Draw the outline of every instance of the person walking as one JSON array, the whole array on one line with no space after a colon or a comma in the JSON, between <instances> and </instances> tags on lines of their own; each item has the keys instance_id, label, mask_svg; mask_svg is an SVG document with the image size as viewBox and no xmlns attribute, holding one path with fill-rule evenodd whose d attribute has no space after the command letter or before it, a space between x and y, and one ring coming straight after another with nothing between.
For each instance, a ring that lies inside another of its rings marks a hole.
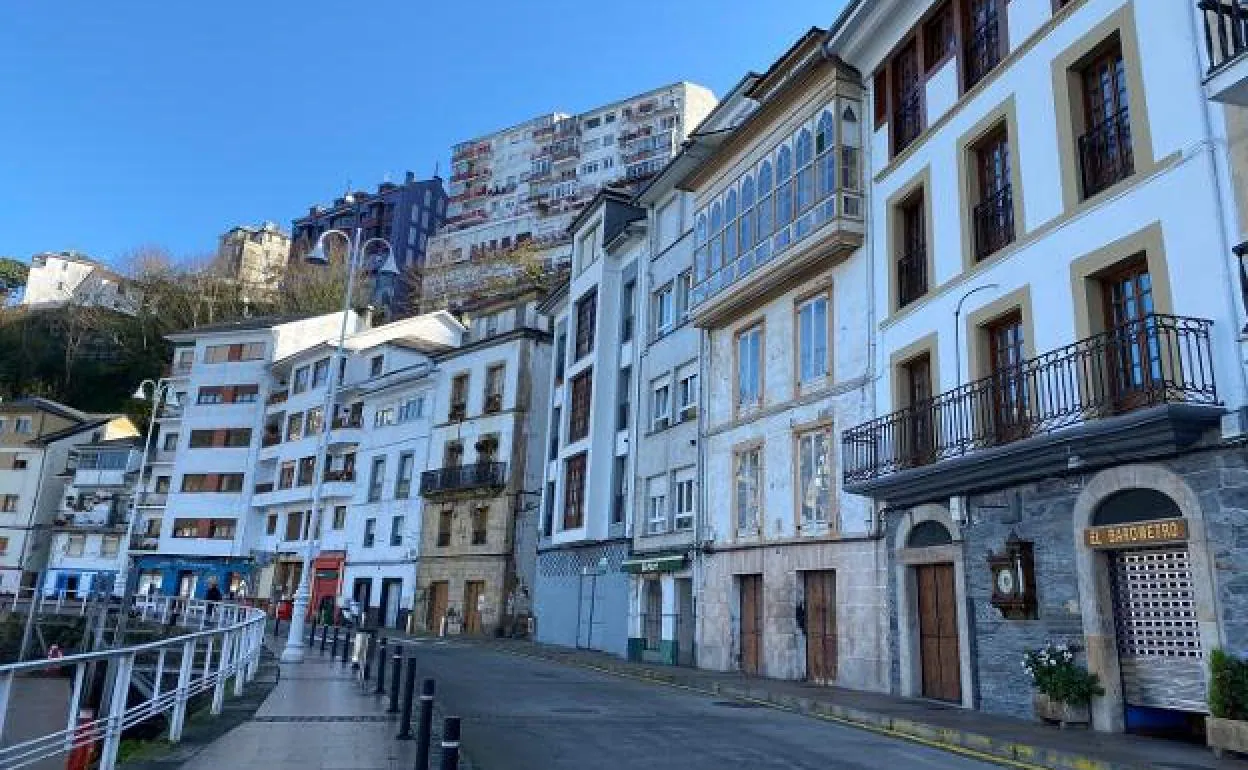
<instances>
[{"instance_id":1,"label":"person walking","mask_svg":"<svg viewBox=\"0 0 1248 770\"><path fill-rule=\"evenodd\" d=\"M216 580L212 580L209 586L205 593L205 600L210 603L207 606L207 617L211 619L215 611L216 603L222 601L222 593Z\"/></svg>"}]
</instances>

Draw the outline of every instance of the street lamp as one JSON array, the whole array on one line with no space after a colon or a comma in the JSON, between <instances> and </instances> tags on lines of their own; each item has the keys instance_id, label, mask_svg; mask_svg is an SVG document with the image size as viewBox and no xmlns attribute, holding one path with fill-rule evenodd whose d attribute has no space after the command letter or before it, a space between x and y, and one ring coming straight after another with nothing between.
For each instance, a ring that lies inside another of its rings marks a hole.
<instances>
[{"instance_id":1,"label":"street lamp","mask_svg":"<svg viewBox=\"0 0 1248 770\"><path fill-rule=\"evenodd\" d=\"M319 550L319 538L321 515L321 503L329 435L332 428L337 395L339 389L338 374L345 355L344 349L356 272L361 267L369 247L375 243L384 246L387 256L378 270L379 275L398 276L392 245L383 238L362 239L362 230L356 227L352 236L342 230L330 229L320 235L313 249L305 258L308 263L326 266L331 261L324 245L331 234L341 238L348 244L346 285L344 291L342 318L338 342L332 357L326 388L326 395L322 413L324 422L319 434L313 469L312 516L307 534L299 583L294 599L286 643L280 657L281 663L302 663L305 655L304 631L311 590L312 566L315 552Z\"/></svg>"},{"instance_id":2,"label":"street lamp","mask_svg":"<svg viewBox=\"0 0 1248 770\"><path fill-rule=\"evenodd\" d=\"M151 406L145 440L141 450L138 487L131 497L125 535L121 544L123 556L118 575L118 580L122 587L123 601L115 638L121 640L132 597L129 581L130 555L129 550L138 517L138 503L150 450L155 420L163 401L165 405L176 409L181 406L171 380L167 378L161 378L157 380L145 379L139 384L131 397L136 400L148 401L150 392Z\"/></svg>"}]
</instances>

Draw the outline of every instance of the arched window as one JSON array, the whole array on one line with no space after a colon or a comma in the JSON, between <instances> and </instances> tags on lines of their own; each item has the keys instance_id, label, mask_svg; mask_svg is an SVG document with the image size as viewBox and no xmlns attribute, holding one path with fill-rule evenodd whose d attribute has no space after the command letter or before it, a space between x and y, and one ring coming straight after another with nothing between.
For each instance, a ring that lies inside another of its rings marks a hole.
<instances>
[{"instance_id":1,"label":"arched window","mask_svg":"<svg viewBox=\"0 0 1248 770\"><path fill-rule=\"evenodd\" d=\"M952 543L952 538L950 532L942 523L932 520L926 520L915 525L908 535L905 547L912 548L918 548L948 545Z\"/></svg>"},{"instance_id":2,"label":"arched window","mask_svg":"<svg viewBox=\"0 0 1248 770\"><path fill-rule=\"evenodd\" d=\"M712 206L710 220L710 247L709 268L711 272L718 271L723 264L722 239L722 232L723 220L721 203L717 200Z\"/></svg>"},{"instance_id":3,"label":"arched window","mask_svg":"<svg viewBox=\"0 0 1248 770\"><path fill-rule=\"evenodd\" d=\"M742 251L746 251L752 248L754 244L754 229L753 225L755 214L754 208L755 198L754 182L752 176L747 175L742 185L741 203L742 213L740 221L740 239Z\"/></svg>"},{"instance_id":4,"label":"arched window","mask_svg":"<svg viewBox=\"0 0 1248 770\"><path fill-rule=\"evenodd\" d=\"M1113 493L1100 503L1092 518L1091 525L1096 526L1117 525L1135 522L1182 518L1183 514L1174 500L1165 494L1154 489L1142 488L1130 488Z\"/></svg>"},{"instance_id":5,"label":"arched window","mask_svg":"<svg viewBox=\"0 0 1248 770\"><path fill-rule=\"evenodd\" d=\"M698 214L695 229L695 238L696 242L694 271L696 280L699 284L708 276L707 263L708 250L707 243L707 220L705 212Z\"/></svg>"},{"instance_id":6,"label":"arched window","mask_svg":"<svg viewBox=\"0 0 1248 770\"><path fill-rule=\"evenodd\" d=\"M814 191L815 185L813 159L813 144L812 135L809 129L803 128L799 135L796 145L797 175L796 204L796 211L800 214L810 207L814 201Z\"/></svg>"},{"instance_id":7,"label":"arched window","mask_svg":"<svg viewBox=\"0 0 1248 770\"><path fill-rule=\"evenodd\" d=\"M781 147L777 155L776 174L776 229L781 229L793 220L793 191L792 176L793 170L791 149L786 145Z\"/></svg>"},{"instance_id":8,"label":"arched window","mask_svg":"<svg viewBox=\"0 0 1248 770\"><path fill-rule=\"evenodd\" d=\"M759 170L758 179L757 230L757 238L760 242L771 234L773 229L772 167L770 160L764 160Z\"/></svg>"},{"instance_id":9,"label":"arched window","mask_svg":"<svg viewBox=\"0 0 1248 770\"><path fill-rule=\"evenodd\" d=\"M818 123L816 134L816 154L817 200L823 200L832 194L836 186L835 156L834 147L834 124L833 113L829 110L825 110L822 114Z\"/></svg>"},{"instance_id":10,"label":"arched window","mask_svg":"<svg viewBox=\"0 0 1248 770\"><path fill-rule=\"evenodd\" d=\"M724 249L725 264L735 259L738 252L737 231L737 193L736 189L730 189L726 196L724 216L725 220Z\"/></svg>"},{"instance_id":11,"label":"arched window","mask_svg":"<svg viewBox=\"0 0 1248 770\"><path fill-rule=\"evenodd\" d=\"M705 245L707 241L707 220L705 212L698 215L696 227L696 245L701 246Z\"/></svg>"}]
</instances>

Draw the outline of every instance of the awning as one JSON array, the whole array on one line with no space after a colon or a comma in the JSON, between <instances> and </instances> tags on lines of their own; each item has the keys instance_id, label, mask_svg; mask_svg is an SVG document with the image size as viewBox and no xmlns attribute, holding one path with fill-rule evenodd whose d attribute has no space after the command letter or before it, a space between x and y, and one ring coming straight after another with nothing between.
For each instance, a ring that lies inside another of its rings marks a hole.
<instances>
[{"instance_id":1,"label":"awning","mask_svg":"<svg viewBox=\"0 0 1248 770\"><path fill-rule=\"evenodd\" d=\"M633 558L623 561L621 565L622 571L628 573L648 573L677 571L685 567L687 562L687 555L682 553Z\"/></svg>"}]
</instances>

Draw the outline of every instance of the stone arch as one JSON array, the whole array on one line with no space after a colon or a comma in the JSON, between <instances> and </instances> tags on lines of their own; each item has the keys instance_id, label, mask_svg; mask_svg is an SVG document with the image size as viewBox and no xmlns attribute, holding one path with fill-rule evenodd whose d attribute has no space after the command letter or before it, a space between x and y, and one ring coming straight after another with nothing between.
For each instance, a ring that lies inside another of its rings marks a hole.
<instances>
[{"instance_id":1,"label":"stone arch","mask_svg":"<svg viewBox=\"0 0 1248 770\"><path fill-rule=\"evenodd\" d=\"M1088 668L1100 678L1106 694L1092 701L1093 728L1101 731L1122 732L1125 728L1125 700L1123 695L1110 581L1108 552L1087 547L1083 531L1092 525L1102 504L1122 493L1136 489L1159 493L1172 501L1186 522L1202 647L1207 661L1211 651L1221 643L1210 552L1202 509L1197 495L1182 477L1160 464L1131 464L1102 470L1091 477L1075 500L1072 516L1079 598Z\"/></svg>"}]
</instances>

